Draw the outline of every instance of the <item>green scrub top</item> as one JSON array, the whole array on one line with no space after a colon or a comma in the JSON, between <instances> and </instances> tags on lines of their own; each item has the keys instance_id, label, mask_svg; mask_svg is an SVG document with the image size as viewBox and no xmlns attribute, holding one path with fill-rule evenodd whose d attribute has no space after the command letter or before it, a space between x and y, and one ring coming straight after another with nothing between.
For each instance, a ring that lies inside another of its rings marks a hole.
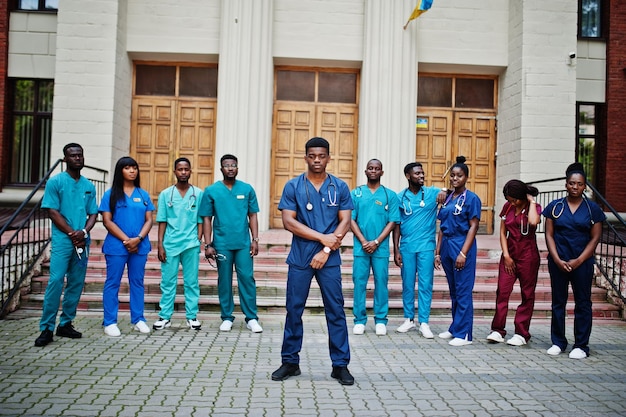
<instances>
[{"instance_id":1,"label":"green scrub top","mask_svg":"<svg viewBox=\"0 0 626 417\"><path fill-rule=\"evenodd\" d=\"M163 247L168 255L175 256L190 248L201 246L198 237L198 224L202 224L202 218L199 214L199 203L202 199L203 191L198 187L191 185L183 198L174 185L164 190L159 194L156 221L160 223L167 223L163 243Z\"/></svg>"},{"instance_id":2,"label":"green scrub top","mask_svg":"<svg viewBox=\"0 0 626 417\"><path fill-rule=\"evenodd\" d=\"M98 208L96 202L96 191L94 185L86 178L81 175L77 181L66 172L62 172L48 180L45 189L44 196L42 202L42 208L57 210L64 218L70 227L74 230L80 230L86 227L87 216L98 213ZM71 247L72 245L71 239L52 222L52 238L55 244L66 244Z\"/></svg>"},{"instance_id":3,"label":"green scrub top","mask_svg":"<svg viewBox=\"0 0 626 417\"><path fill-rule=\"evenodd\" d=\"M363 185L351 191L352 200L355 208L352 212L352 218L358 225L363 235L368 241L376 239L389 222L400 223L400 216L398 206L398 201L395 192L381 185L373 194L367 186ZM383 241L379 242L379 246L371 256L377 257L389 257L389 235ZM354 240L354 256L369 256L371 255L363 250L361 242L355 237Z\"/></svg>"},{"instance_id":4,"label":"green scrub top","mask_svg":"<svg viewBox=\"0 0 626 417\"><path fill-rule=\"evenodd\" d=\"M205 217L213 217L213 243L216 248L230 250L249 248L250 244L250 235L248 214L260 212L256 195L252 186L237 179L230 190L221 180L206 188L200 206L200 216Z\"/></svg>"}]
</instances>

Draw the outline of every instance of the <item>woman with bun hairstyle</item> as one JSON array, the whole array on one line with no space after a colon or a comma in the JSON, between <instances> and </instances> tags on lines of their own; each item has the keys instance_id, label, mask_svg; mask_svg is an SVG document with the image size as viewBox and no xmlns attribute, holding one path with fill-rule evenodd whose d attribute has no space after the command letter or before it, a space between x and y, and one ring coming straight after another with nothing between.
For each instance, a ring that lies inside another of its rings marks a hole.
<instances>
[{"instance_id":1,"label":"woman with bun hairstyle","mask_svg":"<svg viewBox=\"0 0 626 417\"><path fill-rule=\"evenodd\" d=\"M550 355L558 355L567 348L568 341L565 335L565 318L569 284L571 284L575 304L574 313L574 346L568 357L575 359L583 359L590 355L588 346L592 325L592 311L591 290L594 273L594 253L602 234L602 223L607 218L599 206L585 197L586 177L582 163L572 163L566 170L566 185L567 196L550 202L542 213L546 220L545 229L546 244L549 252L548 266L551 279L552 297L551 337L553 345L546 351Z\"/></svg>"},{"instance_id":2,"label":"woman with bun hairstyle","mask_svg":"<svg viewBox=\"0 0 626 417\"><path fill-rule=\"evenodd\" d=\"M469 175L469 167L465 164L466 158L459 155L450 170L450 182L453 189L446 199L438 214L440 222L440 228L435 256L435 269L444 269L448 283L451 301L452 322L448 330L438 335L443 339L450 339L449 344L453 346L464 346L472 343L473 316L473 302L472 293L475 280L477 247L475 239L479 224L482 204L478 196L465 188Z\"/></svg>"},{"instance_id":3,"label":"woman with bun hairstyle","mask_svg":"<svg viewBox=\"0 0 626 417\"><path fill-rule=\"evenodd\" d=\"M505 327L508 311L509 300L516 280L519 280L522 301L516 310L514 322L515 334L507 340L507 344L514 346L521 346L526 344L530 338L529 328L534 308L536 286L540 261L540 257L536 239L536 229L541 220L541 207L534 199L538 194L538 189L519 180L514 179L507 182L502 190L506 201L500 213L501 222L500 233L500 241L502 253L499 265L498 281L496 295L496 309L491 325L491 332L487 337L488 342L499 343L504 342L506 333Z\"/></svg>"}]
</instances>

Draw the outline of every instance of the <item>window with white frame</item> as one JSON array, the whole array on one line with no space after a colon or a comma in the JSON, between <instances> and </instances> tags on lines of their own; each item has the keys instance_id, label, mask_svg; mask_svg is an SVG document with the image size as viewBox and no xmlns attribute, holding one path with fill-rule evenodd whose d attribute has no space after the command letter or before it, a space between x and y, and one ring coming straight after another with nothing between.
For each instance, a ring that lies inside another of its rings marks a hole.
<instances>
[{"instance_id":1,"label":"window with white frame","mask_svg":"<svg viewBox=\"0 0 626 417\"><path fill-rule=\"evenodd\" d=\"M598 124L598 104L577 103L577 113L578 117L577 126L577 161L583 164L589 182L594 183L596 168L597 151L599 146L598 139L600 131Z\"/></svg>"},{"instance_id":2,"label":"window with white frame","mask_svg":"<svg viewBox=\"0 0 626 417\"><path fill-rule=\"evenodd\" d=\"M35 11L54 11L58 10L59 0L17 0L16 10Z\"/></svg>"}]
</instances>

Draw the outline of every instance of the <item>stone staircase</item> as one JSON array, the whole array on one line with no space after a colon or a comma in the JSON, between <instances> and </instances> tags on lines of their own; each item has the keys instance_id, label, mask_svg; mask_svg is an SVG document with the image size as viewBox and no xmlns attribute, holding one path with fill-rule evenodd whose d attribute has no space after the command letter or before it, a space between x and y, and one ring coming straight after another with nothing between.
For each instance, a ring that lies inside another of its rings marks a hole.
<instances>
[{"instance_id":1,"label":"stone staircase","mask_svg":"<svg viewBox=\"0 0 626 417\"><path fill-rule=\"evenodd\" d=\"M255 259L255 277L257 285L257 301L260 312L284 312L287 267L285 263L292 235L283 229L266 231L260 234L259 254ZM474 294L475 317L493 317L500 250L498 236L479 235L477 239L479 250L478 266ZM100 249L107 231L98 223L92 232L92 244L84 291L79 306L79 310L102 311L102 291L106 275L105 259ZM149 235L154 247L148 259L145 276L145 312L159 312L160 288L160 265L156 251L157 230L155 226ZM219 311L217 291L217 272L202 258L199 274L201 295L200 302L200 311ZM543 318L550 316L550 283L547 267L545 243L541 235L540 246L542 261L537 288L534 317ZM342 250L342 266L343 284L346 309L351 309L353 300L352 267L352 235L345 238ZM450 304L447 283L443 271L435 271L435 277L431 315L450 315ZM41 276L32 278L31 293L23 294L21 309L40 311L47 282L48 264L44 264ZM402 287L399 269L390 258L389 297L390 315L402 316ZM607 291L595 286L592 291L594 318L620 319L620 311L618 307L607 302ZM308 309L321 311L323 305L319 288L314 279L307 305ZM129 311L128 278L123 277L120 293L120 311ZM184 311L184 301L182 287L182 278L180 278L176 300L175 311ZM515 287L510 304L510 315L520 302L519 286ZM567 313L572 315L574 306L570 290L570 300ZM368 308L372 305L372 293L370 290L367 301ZM373 289L372 277L367 287ZM234 301L238 305L238 295Z\"/></svg>"}]
</instances>

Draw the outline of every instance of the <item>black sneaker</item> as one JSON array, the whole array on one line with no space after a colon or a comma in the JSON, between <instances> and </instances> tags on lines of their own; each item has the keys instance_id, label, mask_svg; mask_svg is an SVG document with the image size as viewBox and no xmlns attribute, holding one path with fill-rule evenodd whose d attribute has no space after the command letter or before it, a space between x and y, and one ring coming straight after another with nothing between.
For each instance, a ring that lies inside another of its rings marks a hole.
<instances>
[{"instance_id":1,"label":"black sneaker","mask_svg":"<svg viewBox=\"0 0 626 417\"><path fill-rule=\"evenodd\" d=\"M343 366L333 366L333 371L332 369L331 377L337 379L340 384L345 385L354 385L354 377L350 373L347 367Z\"/></svg>"},{"instance_id":2,"label":"black sneaker","mask_svg":"<svg viewBox=\"0 0 626 417\"><path fill-rule=\"evenodd\" d=\"M53 332L47 329L42 331L40 335L35 341L35 346L40 347L46 346L47 345L52 342L53 342Z\"/></svg>"},{"instance_id":3,"label":"black sneaker","mask_svg":"<svg viewBox=\"0 0 626 417\"><path fill-rule=\"evenodd\" d=\"M270 378L275 381L282 381L287 379L292 376L297 376L301 374L301 372L298 364L283 363L280 368L273 372Z\"/></svg>"},{"instance_id":4,"label":"black sneaker","mask_svg":"<svg viewBox=\"0 0 626 417\"><path fill-rule=\"evenodd\" d=\"M75 339L81 338L82 337L82 333L81 333L74 329L74 328L71 322L68 323L62 326L58 326L56 331L56 335L60 337L65 337Z\"/></svg>"}]
</instances>

